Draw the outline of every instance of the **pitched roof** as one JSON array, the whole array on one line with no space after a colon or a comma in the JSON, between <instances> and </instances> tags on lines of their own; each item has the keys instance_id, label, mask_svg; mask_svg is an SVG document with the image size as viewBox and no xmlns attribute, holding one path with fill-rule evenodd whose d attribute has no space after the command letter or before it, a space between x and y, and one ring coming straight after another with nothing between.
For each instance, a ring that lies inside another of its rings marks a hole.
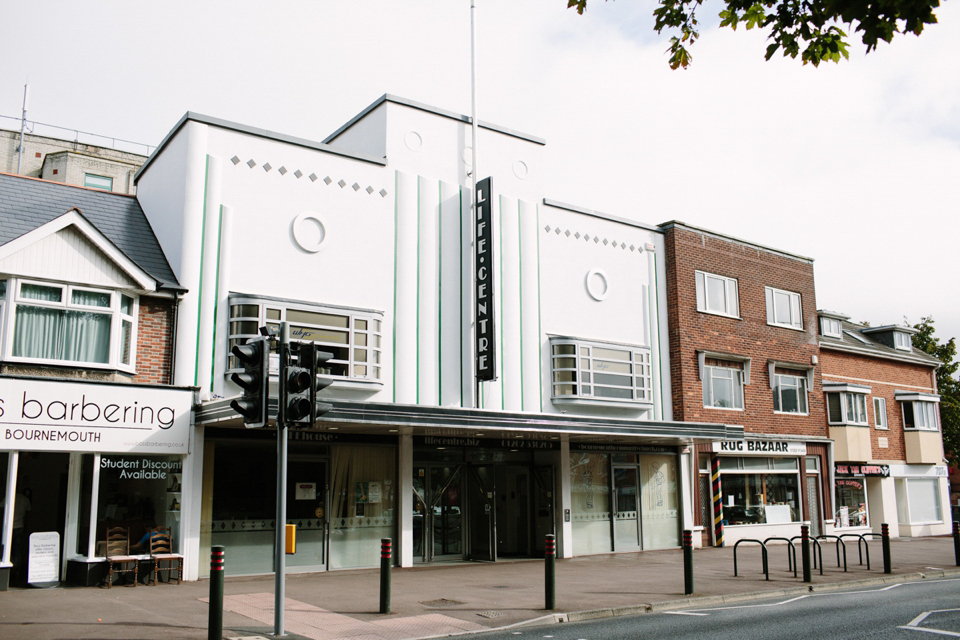
<instances>
[{"instance_id":1,"label":"pitched roof","mask_svg":"<svg viewBox=\"0 0 960 640\"><path fill-rule=\"evenodd\" d=\"M158 281L160 288L182 290L148 221L135 197L4 173L0 173L0 246L5 244L59 217L74 207L125 255Z\"/></svg>"},{"instance_id":2,"label":"pitched roof","mask_svg":"<svg viewBox=\"0 0 960 640\"><path fill-rule=\"evenodd\" d=\"M841 322L844 338L842 339L819 335L819 343L821 348L831 348L839 350L856 352L865 355L914 363L937 367L943 364L940 360L911 345L910 351L896 349L877 341L868 330L873 328L843 320ZM908 329L900 327L895 327L907 331ZM889 329L894 330L892 324Z\"/></svg>"}]
</instances>

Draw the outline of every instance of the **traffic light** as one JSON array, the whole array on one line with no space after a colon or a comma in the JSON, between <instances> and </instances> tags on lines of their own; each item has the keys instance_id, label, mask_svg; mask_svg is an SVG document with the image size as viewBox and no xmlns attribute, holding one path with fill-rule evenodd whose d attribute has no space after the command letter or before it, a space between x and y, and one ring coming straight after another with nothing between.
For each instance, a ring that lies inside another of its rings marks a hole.
<instances>
[{"instance_id":1,"label":"traffic light","mask_svg":"<svg viewBox=\"0 0 960 640\"><path fill-rule=\"evenodd\" d=\"M250 338L244 345L235 345L230 352L239 359L244 371L231 374L231 380L243 389L242 398L231 401L230 406L242 416L245 426L249 428L264 427L267 423L267 416L269 380L269 339L265 337Z\"/></svg>"},{"instance_id":2,"label":"traffic light","mask_svg":"<svg viewBox=\"0 0 960 640\"><path fill-rule=\"evenodd\" d=\"M309 428L315 424L318 416L331 410L333 405L317 402L317 392L331 384L330 380L318 380L317 373L320 366L334 356L330 353L318 351L315 342L290 342L288 349L291 361L285 363L283 372L284 392L282 400L285 411L285 422L292 427Z\"/></svg>"}]
</instances>

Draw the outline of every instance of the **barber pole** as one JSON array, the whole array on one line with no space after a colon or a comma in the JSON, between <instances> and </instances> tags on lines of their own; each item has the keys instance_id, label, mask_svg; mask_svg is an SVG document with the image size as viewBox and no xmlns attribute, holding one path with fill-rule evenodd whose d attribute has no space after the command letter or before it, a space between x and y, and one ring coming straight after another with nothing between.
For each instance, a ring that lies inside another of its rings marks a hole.
<instances>
[{"instance_id":1,"label":"barber pole","mask_svg":"<svg viewBox=\"0 0 960 640\"><path fill-rule=\"evenodd\" d=\"M714 527L715 531L715 546L720 547L724 547L723 536L723 507L721 486L720 479L720 460L718 456L713 456L711 462L711 472L713 495Z\"/></svg>"}]
</instances>

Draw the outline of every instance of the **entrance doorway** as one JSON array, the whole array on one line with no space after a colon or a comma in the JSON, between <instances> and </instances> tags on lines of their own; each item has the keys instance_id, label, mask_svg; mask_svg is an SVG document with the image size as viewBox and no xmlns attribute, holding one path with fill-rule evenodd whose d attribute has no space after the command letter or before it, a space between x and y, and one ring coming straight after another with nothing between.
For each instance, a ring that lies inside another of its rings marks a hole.
<instances>
[{"instance_id":1,"label":"entrance doorway","mask_svg":"<svg viewBox=\"0 0 960 640\"><path fill-rule=\"evenodd\" d=\"M29 501L30 509L25 515L23 533L18 543L16 531L11 556L14 566L11 574L12 582L18 586L25 585L27 576L28 550L29 535L38 532L57 532L60 536L62 558L64 551L64 537L66 517L69 453L47 452L21 452L19 456L17 494L25 496Z\"/></svg>"},{"instance_id":2,"label":"entrance doorway","mask_svg":"<svg viewBox=\"0 0 960 640\"><path fill-rule=\"evenodd\" d=\"M494 561L499 557L528 557L543 551L545 535L554 531L553 472L551 467L509 464L459 464L439 463L413 466L414 512L413 516L414 558L416 562L436 562L465 560Z\"/></svg>"},{"instance_id":3,"label":"entrance doorway","mask_svg":"<svg viewBox=\"0 0 960 640\"><path fill-rule=\"evenodd\" d=\"M288 460L287 481L287 523L297 525L297 543L296 554L287 556L286 565L293 567L319 570L327 568L327 554L329 499L327 467L327 460L309 456L290 456Z\"/></svg>"}]
</instances>

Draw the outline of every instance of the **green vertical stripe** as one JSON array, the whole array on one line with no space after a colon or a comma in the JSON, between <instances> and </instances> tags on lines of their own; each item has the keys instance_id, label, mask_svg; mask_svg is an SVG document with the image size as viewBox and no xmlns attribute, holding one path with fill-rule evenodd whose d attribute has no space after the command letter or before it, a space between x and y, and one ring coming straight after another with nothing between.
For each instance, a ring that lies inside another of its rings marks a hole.
<instances>
[{"instance_id":1,"label":"green vertical stripe","mask_svg":"<svg viewBox=\"0 0 960 640\"><path fill-rule=\"evenodd\" d=\"M663 410L664 400L663 396L662 353L661 354L659 304L658 287L657 253L654 251L653 260L654 266L653 293L656 306L656 325L657 329L656 333L657 347L658 354L657 363L660 398L660 420L663 416Z\"/></svg>"},{"instance_id":2,"label":"green vertical stripe","mask_svg":"<svg viewBox=\"0 0 960 640\"><path fill-rule=\"evenodd\" d=\"M524 344L523 339L524 327L523 291L522 226L520 201L518 198L517 203L518 225L517 229L518 235L517 253L518 257L519 289L519 305L520 347L519 351L520 355L520 381L521 403L521 410L525 410L524 393L525 382L524 371Z\"/></svg>"},{"instance_id":3,"label":"green vertical stripe","mask_svg":"<svg viewBox=\"0 0 960 640\"><path fill-rule=\"evenodd\" d=\"M395 171L395 187L394 191L395 197L395 226L394 233L395 239L394 254L394 294L393 317L393 346L392 344L393 358L392 366L393 372L393 402L397 402L397 393L396 389L397 383L397 323L398 325L397 310L398 272L399 222L399 171Z\"/></svg>"},{"instance_id":4,"label":"green vertical stripe","mask_svg":"<svg viewBox=\"0 0 960 640\"><path fill-rule=\"evenodd\" d=\"M537 206L535 235L537 242L537 253L536 257L537 269L537 292L538 296L537 305L538 334L537 341L538 363L539 371L538 386L540 395L538 411L543 411L543 406L542 389L543 385L542 348L542 314L541 291L540 264L540 248L539 235L540 231L539 214L540 208L538 202Z\"/></svg>"},{"instance_id":5,"label":"green vertical stripe","mask_svg":"<svg viewBox=\"0 0 960 640\"><path fill-rule=\"evenodd\" d=\"M223 205L220 205L219 210L216 267L216 274L214 302L213 325L211 355L210 386L209 390L213 393L216 365L217 332L219 301L220 267L222 240L223 224Z\"/></svg>"},{"instance_id":6,"label":"green vertical stripe","mask_svg":"<svg viewBox=\"0 0 960 640\"><path fill-rule=\"evenodd\" d=\"M195 345L194 386L199 386L199 356L200 350L199 346L201 331L201 318L203 306L203 279L206 223L207 193L210 162L211 159L208 153L206 157L205 170L203 204L201 220L201 241L200 266L198 280L198 292L197 325L195 341Z\"/></svg>"}]
</instances>

